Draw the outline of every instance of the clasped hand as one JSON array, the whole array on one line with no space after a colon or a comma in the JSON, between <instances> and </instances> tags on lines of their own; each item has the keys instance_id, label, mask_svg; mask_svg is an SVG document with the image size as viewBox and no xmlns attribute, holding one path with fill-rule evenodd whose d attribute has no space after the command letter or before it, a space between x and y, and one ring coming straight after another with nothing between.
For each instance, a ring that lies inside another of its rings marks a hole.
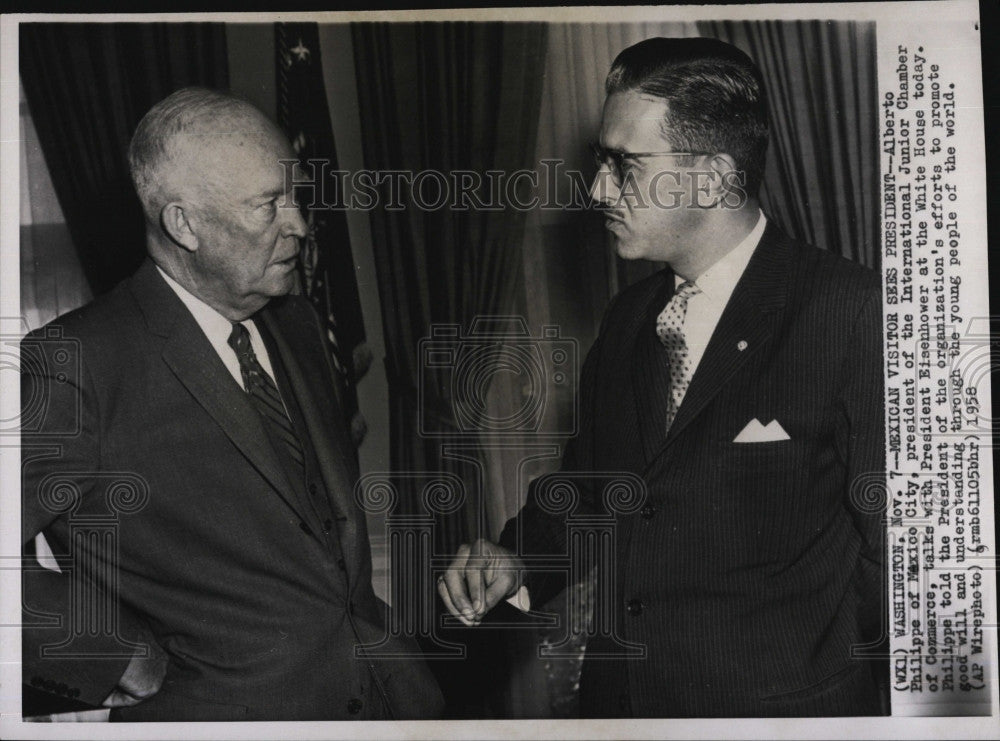
<instances>
[{"instance_id":1,"label":"clasped hand","mask_svg":"<svg viewBox=\"0 0 1000 741\"><path fill-rule=\"evenodd\" d=\"M467 626L478 625L486 614L499 602L516 594L520 585L520 575L524 568L523 562L511 551L495 543L481 538L470 544L463 544L445 573L438 579L437 586L438 592L450 613L460 619Z\"/></svg>"}]
</instances>

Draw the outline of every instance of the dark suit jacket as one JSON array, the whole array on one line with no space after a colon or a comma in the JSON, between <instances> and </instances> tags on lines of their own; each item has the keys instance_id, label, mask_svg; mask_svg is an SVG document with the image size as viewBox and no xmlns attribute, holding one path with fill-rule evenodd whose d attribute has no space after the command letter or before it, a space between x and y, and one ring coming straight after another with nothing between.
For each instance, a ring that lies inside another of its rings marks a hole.
<instances>
[{"instance_id":1,"label":"dark suit jacket","mask_svg":"<svg viewBox=\"0 0 1000 741\"><path fill-rule=\"evenodd\" d=\"M319 461L319 472L338 523L329 537L306 501L305 485L292 485L248 396L239 388L186 308L148 260L137 274L94 303L57 320L27 343L60 343L78 356L61 382L53 371L23 373L24 399L45 398L44 414L24 431L23 529L26 543L42 531L59 555L75 551L72 569L63 574L34 570L24 572L26 621L38 623L56 615L63 625L24 629L24 682L97 704L112 690L129 660L129 643L147 631L170 656L165 685L152 699L116 713L121 720L186 720L408 718L437 716L442 697L421 658L378 662L356 656L355 644L378 642L384 635L384 607L371 588L371 557L364 515L352 497L357 467L336 395L333 372L315 313L306 300L293 296L272 302L260 316L273 339ZM71 651L51 648L71 633L72 610L115 595L120 596L116 639L103 630L76 636ZM110 522L118 554L108 555L104 536L79 535L99 528ZM72 508L53 485L68 481L81 495ZM115 480L131 481L134 493L108 486ZM400 651L416 652L415 644L400 645Z\"/></svg>"},{"instance_id":2,"label":"dark suit jacket","mask_svg":"<svg viewBox=\"0 0 1000 741\"><path fill-rule=\"evenodd\" d=\"M655 337L655 318L673 293L674 277L668 269L620 293L608 309L599 336L585 362L581 383L581 431L567 448L562 471L622 471L641 476L648 492L647 506L618 517L613 584L597 584L609 593L620 638L646 646L647 658L586 660L580 685L584 716L759 716L877 714L883 711L871 661L852 660L852 647L880 641L884 593L882 514L868 489L852 493L852 483L879 479L885 470L880 283L876 272L791 239L769 224L713 335L668 434L664 432L669 384L667 356ZM523 511L505 527L501 542L515 548L520 527L526 553L566 553L566 524L539 506L536 484ZM790 436L788 440L748 444L732 442L753 417L765 425L775 419ZM566 580L538 573L529 578L533 602L545 602ZM602 508L600 496L581 479L582 510ZM611 639L595 635L587 647L609 648Z\"/></svg>"}]
</instances>

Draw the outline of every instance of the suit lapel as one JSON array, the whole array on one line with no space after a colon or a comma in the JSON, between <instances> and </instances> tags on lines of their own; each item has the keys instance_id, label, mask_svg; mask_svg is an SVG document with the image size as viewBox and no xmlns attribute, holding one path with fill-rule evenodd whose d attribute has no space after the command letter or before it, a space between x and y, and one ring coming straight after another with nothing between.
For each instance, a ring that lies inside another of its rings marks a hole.
<instances>
[{"instance_id":1,"label":"suit lapel","mask_svg":"<svg viewBox=\"0 0 1000 741\"><path fill-rule=\"evenodd\" d=\"M280 355L317 457L333 510L338 522L338 533L343 551L350 552L358 543L359 513L353 502L354 482L358 474L353 453L353 447L347 437L347 428L335 389L336 380L328 362L316 349L318 329L314 321L305 321L284 315L291 310L281 301L274 301L261 315ZM320 371L307 376L303 366ZM349 565L355 565L356 559L347 559Z\"/></svg>"},{"instance_id":2,"label":"suit lapel","mask_svg":"<svg viewBox=\"0 0 1000 741\"><path fill-rule=\"evenodd\" d=\"M633 331L631 350L626 354L631 360L631 373L637 417L639 423L645 459L647 463L657 455L664 442L666 417L669 403L669 361L666 350L655 333L656 318L673 294L674 274L668 269L661 272L662 281L639 305L645 308L637 314L639 321Z\"/></svg>"},{"instance_id":3,"label":"suit lapel","mask_svg":"<svg viewBox=\"0 0 1000 741\"><path fill-rule=\"evenodd\" d=\"M767 343L772 334L772 322L775 312L784 306L791 249L791 243L773 223L769 222L759 244L735 288L704 353L675 419L660 449L660 453L672 444L739 370Z\"/></svg>"},{"instance_id":4,"label":"suit lapel","mask_svg":"<svg viewBox=\"0 0 1000 741\"><path fill-rule=\"evenodd\" d=\"M294 490L271 444L261 419L246 394L240 389L193 317L173 291L164 281L151 261L147 260L133 278L132 289L152 332L165 338L161 357L180 382L221 428L248 461L300 517L305 514L293 494Z\"/></svg>"},{"instance_id":5,"label":"suit lapel","mask_svg":"<svg viewBox=\"0 0 1000 741\"><path fill-rule=\"evenodd\" d=\"M245 393L239 389L207 340L195 324L198 335L182 330L170 338L164 347L163 358L181 382L216 422L248 460L289 503L298 513L299 509L289 496L292 488L272 446L258 414Z\"/></svg>"}]
</instances>

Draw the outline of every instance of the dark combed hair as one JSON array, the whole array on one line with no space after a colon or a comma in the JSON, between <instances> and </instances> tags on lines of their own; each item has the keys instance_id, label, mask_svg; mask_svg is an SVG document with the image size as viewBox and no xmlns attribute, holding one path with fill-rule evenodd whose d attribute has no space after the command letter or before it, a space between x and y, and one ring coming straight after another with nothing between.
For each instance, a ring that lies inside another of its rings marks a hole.
<instances>
[{"instance_id":1,"label":"dark combed hair","mask_svg":"<svg viewBox=\"0 0 1000 741\"><path fill-rule=\"evenodd\" d=\"M757 194L763 174L768 140L767 98L760 71L748 56L732 45L710 38L651 38L627 48L617 56L606 79L606 94L635 91L665 99L669 108L663 125L665 137L672 148L684 151L699 151L729 154L746 174L745 190L751 194Z\"/></svg>"}]
</instances>

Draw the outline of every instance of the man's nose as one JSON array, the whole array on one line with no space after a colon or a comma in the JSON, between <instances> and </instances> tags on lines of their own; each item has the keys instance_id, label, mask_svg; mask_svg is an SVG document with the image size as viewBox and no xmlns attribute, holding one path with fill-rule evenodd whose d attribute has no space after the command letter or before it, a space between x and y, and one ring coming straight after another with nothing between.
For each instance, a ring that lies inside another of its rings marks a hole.
<instances>
[{"instance_id":1,"label":"man's nose","mask_svg":"<svg viewBox=\"0 0 1000 741\"><path fill-rule=\"evenodd\" d=\"M283 232L284 236L293 236L302 239L308 234L308 227L299 207L291 204L289 204L286 208L282 209L284 216Z\"/></svg>"},{"instance_id":2,"label":"man's nose","mask_svg":"<svg viewBox=\"0 0 1000 741\"><path fill-rule=\"evenodd\" d=\"M589 189L589 195L594 202L604 205L610 205L616 201L619 195L620 191L619 187L616 183L611 171L606 164L602 164L599 168Z\"/></svg>"}]
</instances>

